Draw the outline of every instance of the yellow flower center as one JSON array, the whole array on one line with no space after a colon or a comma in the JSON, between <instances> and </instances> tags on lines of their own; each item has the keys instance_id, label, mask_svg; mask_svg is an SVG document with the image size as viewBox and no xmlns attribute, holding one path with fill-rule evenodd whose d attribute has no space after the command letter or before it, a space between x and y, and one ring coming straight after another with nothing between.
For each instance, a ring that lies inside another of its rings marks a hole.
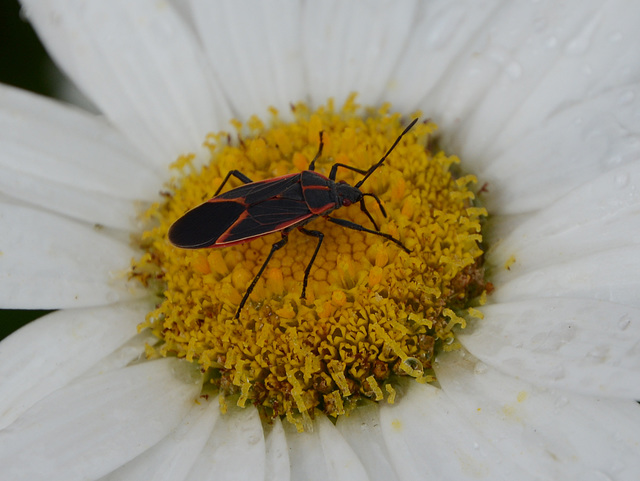
<instances>
[{"instance_id":1,"label":"yellow flower center","mask_svg":"<svg viewBox=\"0 0 640 481\"><path fill-rule=\"evenodd\" d=\"M300 299L304 274L319 240L292 229L288 244L274 254L236 320L235 315L244 294L282 233L276 232L225 248L179 249L166 240L169 227L186 212L212 197L229 171L238 170L255 182L307 170L323 136L324 150L315 163L316 171L327 176L335 162L366 170L379 161L404 128L399 115L388 114L388 106L362 114L352 98L337 112L331 103L313 112L301 103L293 108L294 122L284 122L274 110L268 127L254 117L245 126L235 121L236 135L220 133L207 138L212 162L198 169L189 155L174 164L181 177L173 180L164 203L152 206L146 217L155 224L139 240L146 253L133 264L132 275L159 294L159 304L139 328L150 328L161 341L146 351L149 356L175 356L199 363L224 403L255 404L266 418L284 415L301 430L319 410L335 418L367 400L393 402L397 377L410 376L423 383L435 380L430 366L437 349L455 349L454 325L465 326L465 316L482 317L473 306L481 305L490 286L484 279L481 227L486 210L475 205L475 195L468 187L476 182L474 175L459 175L458 158L433 150L435 124L420 121L401 141L387 159L360 187L361 191L378 195L387 214L386 218L373 197L365 197L365 203L380 231L400 240L411 252L407 253L396 244L378 235L348 229L318 216L304 227L324 233L324 239L309 275L305 299ZM375 230L370 220L358 204L334 210L330 215ZM338 167L336 180L355 185L363 174ZM226 192L243 184L232 177L221 192Z\"/></svg>"}]
</instances>

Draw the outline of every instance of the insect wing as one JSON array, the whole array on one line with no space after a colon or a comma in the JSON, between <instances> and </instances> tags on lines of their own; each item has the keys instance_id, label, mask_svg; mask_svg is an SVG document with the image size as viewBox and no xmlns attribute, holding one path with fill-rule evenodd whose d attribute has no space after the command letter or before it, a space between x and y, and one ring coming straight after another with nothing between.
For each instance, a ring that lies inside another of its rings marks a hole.
<instances>
[{"instance_id":1,"label":"insect wing","mask_svg":"<svg viewBox=\"0 0 640 481\"><path fill-rule=\"evenodd\" d=\"M300 174L290 174L280 177L249 183L220 194L209 202L219 199L240 200L246 205L249 206L269 199L275 197L290 188L291 186L299 183Z\"/></svg>"},{"instance_id":2,"label":"insect wing","mask_svg":"<svg viewBox=\"0 0 640 481\"><path fill-rule=\"evenodd\" d=\"M228 228L227 232L218 239L216 246L230 245L242 242L274 232L280 231L303 223L313 216L302 196L302 190L299 183L295 183L272 198L251 204L247 208L233 225Z\"/></svg>"},{"instance_id":3,"label":"insect wing","mask_svg":"<svg viewBox=\"0 0 640 481\"><path fill-rule=\"evenodd\" d=\"M303 198L299 179L301 174L290 174L285 176L247 184L221 194L186 213L171 226L168 235L170 241L177 247L191 249L210 247L220 247L244 242L285 228L305 220L312 216Z\"/></svg>"},{"instance_id":4,"label":"insect wing","mask_svg":"<svg viewBox=\"0 0 640 481\"><path fill-rule=\"evenodd\" d=\"M214 246L216 242L238 219L247 210L243 202L231 200L224 201L206 202L188 212L176 221L169 230L168 237L172 244L178 247L188 249L194 249Z\"/></svg>"},{"instance_id":5,"label":"insect wing","mask_svg":"<svg viewBox=\"0 0 640 481\"><path fill-rule=\"evenodd\" d=\"M337 207L335 197L332 193L331 185L335 185L334 182L321 174L313 171L305 171L301 173L301 182L304 198L311 212L317 215L326 214Z\"/></svg>"}]
</instances>

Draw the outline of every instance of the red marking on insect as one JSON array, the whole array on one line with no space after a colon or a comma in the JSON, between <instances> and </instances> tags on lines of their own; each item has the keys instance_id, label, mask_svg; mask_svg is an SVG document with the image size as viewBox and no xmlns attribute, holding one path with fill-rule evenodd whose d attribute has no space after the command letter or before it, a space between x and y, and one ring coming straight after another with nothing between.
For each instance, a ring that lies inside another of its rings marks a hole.
<instances>
[{"instance_id":1,"label":"red marking on insect","mask_svg":"<svg viewBox=\"0 0 640 481\"><path fill-rule=\"evenodd\" d=\"M381 166L402 138L418 122L417 117L408 125L381 159L366 171L340 163L333 164L328 177L315 171L315 163L322 153L323 147L322 132L318 151L306 171L255 182L237 170L232 170L226 176L212 199L189 211L176 221L169 230L168 237L171 243L180 248L189 249L223 247L244 243L274 232L281 232L282 238L273 244L267 257L242 298L235 315L237 319L248 298L275 252L286 245L289 233L294 229L318 239L314 252L304 274L301 298L305 298L309 274L325 235L321 231L307 229L303 226L320 216L329 221L347 228L379 236L393 242L408 253L411 252L399 240L388 234L380 232L376 223L366 207L363 197L371 197L376 200L384 217L386 213L379 198L375 194L361 192L360 187L373 172ZM357 203L373 224L375 231L353 222L328 216L335 209ZM343 181L335 182L338 166L364 175L362 179L353 186ZM219 193L232 175L245 184L224 193Z\"/></svg>"}]
</instances>

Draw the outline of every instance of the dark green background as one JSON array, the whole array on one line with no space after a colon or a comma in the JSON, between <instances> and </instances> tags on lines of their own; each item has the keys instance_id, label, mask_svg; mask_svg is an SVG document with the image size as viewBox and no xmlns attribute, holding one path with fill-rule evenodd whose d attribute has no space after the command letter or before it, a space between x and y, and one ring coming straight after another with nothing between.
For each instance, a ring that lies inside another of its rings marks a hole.
<instances>
[{"instance_id":1,"label":"dark green background","mask_svg":"<svg viewBox=\"0 0 640 481\"><path fill-rule=\"evenodd\" d=\"M30 25L20 17L20 6L17 0L0 0L0 82L8 84L49 96L54 96L52 85L52 79L57 75L55 67L49 58ZM0 340L32 320L43 315L49 311L33 310L0 310Z\"/></svg>"}]
</instances>

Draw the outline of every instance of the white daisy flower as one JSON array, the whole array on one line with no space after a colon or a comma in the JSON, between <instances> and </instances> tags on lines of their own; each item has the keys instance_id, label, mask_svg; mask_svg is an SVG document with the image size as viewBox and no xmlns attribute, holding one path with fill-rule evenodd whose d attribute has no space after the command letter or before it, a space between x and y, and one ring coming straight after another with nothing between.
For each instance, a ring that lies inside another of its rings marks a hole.
<instances>
[{"instance_id":1,"label":"white daisy flower","mask_svg":"<svg viewBox=\"0 0 640 481\"><path fill-rule=\"evenodd\" d=\"M503 2L499 1L395 2L163 2L147 0L103 2L24 0L25 13L58 63L105 115L97 116L4 86L0 88L0 229L0 306L7 308L60 309L28 325L0 343L0 461L3 479L156 479L387 479L636 479L640 465L640 285L640 194L640 53L640 4L630 1ZM244 122L274 106L285 115L291 103L303 100L316 109L332 97L340 106L356 90L363 105L388 103L407 117L419 109L439 125L441 144L487 185L482 199L491 215L487 258L495 290L481 310L485 317L457 335L463 349L441 353L433 366L438 384L408 383L394 404L369 404L331 422L324 414L315 417L311 430L300 434L287 420L264 425L256 408L228 406L222 415L218 398L202 398L203 377L198 369L178 358L144 359L156 337L136 330L151 308L145 289L122 280L130 259L140 255L129 243L141 206L156 200L169 175L166 167L181 155L197 150L209 132L225 129L233 116Z\"/></svg>"}]
</instances>

